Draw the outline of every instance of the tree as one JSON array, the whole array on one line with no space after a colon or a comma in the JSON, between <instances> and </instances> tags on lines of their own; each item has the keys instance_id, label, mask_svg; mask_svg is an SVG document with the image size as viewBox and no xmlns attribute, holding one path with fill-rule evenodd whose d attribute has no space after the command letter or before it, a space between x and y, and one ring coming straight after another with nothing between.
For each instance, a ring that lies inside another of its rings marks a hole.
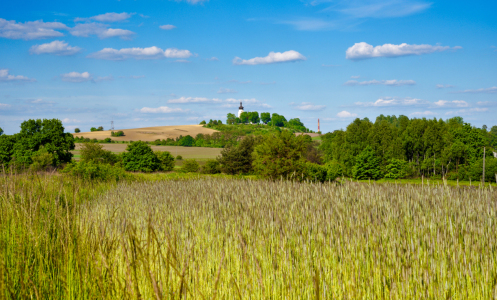
<instances>
[{"instance_id":1,"label":"tree","mask_svg":"<svg viewBox=\"0 0 497 300\"><path fill-rule=\"evenodd\" d=\"M98 131L97 128L93 127L92 126L90 130L91 132Z\"/></svg>"},{"instance_id":2,"label":"tree","mask_svg":"<svg viewBox=\"0 0 497 300\"><path fill-rule=\"evenodd\" d=\"M113 165L120 160L119 156L107 150L104 150L102 145L97 143L90 142L88 143L83 143L80 151L81 157L81 161L85 162L89 162L109 164Z\"/></svg>"},{"instance_id":3,"label":"tree","mask_svg":"<svg viewBox=\"0 0 497 300\"><path fill-rule=\"evenodd\" d=\"M193 173L198 172L200 167L198 163L195 159L186 159L183 163L181 170L183 172L184 172L188 173L193 172Z\"/></svg>"},{"instance_id":4,"label":"tree","mask_svg":"<svg viewBox=\"0 0 497 300\"><path fill-rule=\"evenodd\" d=\"M250 173L253 169L252 165L253 159L252 155L255 145L259 142L260 138L255 138L252 136L245 136L242 140L238 146L229 146L225 148L221 151L221 155L218 160L221 166L221 170L225 173L230 174L245 174Z\"/></svg>"},{"instance_id":5,"label":"tree","mask_svg":"<svg viewBox=\"0 0 497 300\"><path fill-rule=\"evenodd\" d=\"M247 112L242 112L240 115L239 119L242 121L240 122L245 124L248 123L249 119L249 113Z\"/></svg>"},{"instance_id":6,"label":"tree","mask_svg":"<svg viewBox=\"0 0 497 300\"><path fill-rule=\"evenodd\" d=\"M260 118L263 123L266 124L271 121L271 117L269 112L263 112L265 113L261 113Z\"/></svg>"},{"instance_id":7,"label":"tree","mask_svg":"<svg viewBox=\"0 0 497 300\"><path fill-rule=\"evenodd\" d=\"M8 164L11 160L12 158L15 141L15 136L7 135L1 135L0 138L0 166L3 165Z\"/></svg>"},{"instance_id":8,"label":"tree","mask_svg":"<svg viewBox=\"0 0 497 300\"><path fill-rule=\"evenodd\" d=\"M403 178L407 176L407 172L405 170L407 166L407 162L403 160L392 158L389 162L389 163L386 167L386 171L385 178L398 179Z\"/></svg>"},{"instance_id":9,"label":"tree","mask_svg":"<svg viewBox=\"0 0 497 300\"><path fill-rule=\"evenodd\" d=\"M104 130L103 126L99 126L97 129L97 131L103 131Z\"/></svg>"},{"instance_id":10,"label":"tree","mask_svg":"<svg viewBox=\"0 0 497 300\"><path fill-rule=\"evenodd\" d=\"M273 113L272 116L271 121L273 126L283 127L287 121L284 116L280 115L276 114L278 113Z\"/></svg>"},{"instance_id":11,"label":"tree","mask_svg":"<svg viewBox=\"0 0 497 300\"><path fill-rule=\"evenodd\" d=\"M286 178L288 177L297 179L302 178L306 169L306 161L305 156L308 143L303 135L298 136L287 130L283 130L275 135L267 136L263 142L254 148L254 160L253 165L256 172L264 177L273 179Z\"/></svg>"},{"instance_id":12,"label":"tree","mask_svg":"<svg viewBox=\"0 0 497 300\"><path fill-rule=\"evenodd\" d=\"M218 160L212 159L209 160L208 159L203 167L202 166L201 173L206 174L217 174L221 172L220 164Z\"/></svg>"},{"instance_id":13,"label":"tree","mask_svg":"<svg viewBox=\"0 0 497 300\"><path fill-rule=\"evenodd\" d=\"M195 140L192 136L188 135L183 137L178 141L178 145L181 146L187 147L191 147L195 145Z\"/></svg>"},{"instance_id":14,"label":"tree","mask_svg":"<svg viewBox=\"0 0 497 300\"><path fill-rule=\"evenodd\" d=\"M79 128L75 128L74 131L76 133L80 133L80 129Z\"/></svg>"},{"instance_id":15,"label":"tree","mask_svg":"<svg viewBox=\"0 0 497 300\"><path fill-rule=\"evenodd\" d=\"M250 112L249 115L249 121L254 124L258 124L260 122L259 113L257 112Z\"/></svg>"},{"instance_id":16,"label":"tree","mask_svg":"<svg viewBox=\"0 0 497 300\"><path fill-rule=\"evenodd\" d=\"M0 127L0 136L4 133L3 129Z\"/></svg>"},{"instance_id":17,"label":"tree","mask_svg":"<svg viewBox=\"0 0 497 300\"><path fill-rule=\"evenodd\" d=\"M33 120L31 119L22 123L20 133L15 135L15 143L13 149L13 158L17 164L29 165L33 162L31 158L35 152L39 150L42 145L45 148L47 152L53 154L53 161L50 165L59 166L60 164L70 162L72 158L72 153L69 151L75 149L74 138L71 133L64 133L64 128L61 121L57 119L42 119Z\"/></svg>"},{"instance_id":18,"label":"tree","mask_svg":"<svg viewBox=\"0 0 497 300\"><path fill-rule=\"evenodd\" d=\"M160 163L160 170L165 171L171 171L173 170L175 165L174 161L174 157L172 156L170 152L166 151L156 151L154 152L158 159Z\"/></svg>"},{"instance_id":19,"label":"tree","mask_svg":"<svg viewBox=\"0 0 497 300\"><path fill-rule=\"evenodd\" d=\"M228 113L227 115L227 119L226 123L230 125L235 124L236 120L236 118L235 114L231 113Z\"/></svg>"},{"instance_id":20,"label":"tree","mask_svg":"<svg viewBox=\"0 0 497 300\"><path fill-rule=\"evenodd\" d=\"M39 171L45 169L51 165L54 159L53 158L53 154L48 152L45 147L41 146L40 146L39 150L34 153L32 157L31 157L33 162L31 165L31 169L35 171Z\"/></svg>"},{"instance_id":21,"label":"tree","mask_svg":"<svg viewBox=\"0 0 497 300\"><path fill-rule=\"evenodd\" d=\"M360 180L369 179L378 179L381 177L380 164L380 159L376 157L374 150L368 145L356 158L356 163L353 169L353 177Z\"/></svg>"},{"instance_id":22,"label":"tree","mask_svg":"<svg viewBox=\"0 0 497 300\"><path fill-rule=\"evenodd\" d=\"M152 150L151 147L144 142L140 141L136 141L138 142L133 142L127 146L126 150L123 154L123 164L126 171L131 171L152 172L160 169L160 161Z\"/></svg>"},{"instance_id":23,"label":"tree","mask_svg":"<svg viewBox=\"0 0 497 300\"><path fill-rule=\"evenodd\" d=\"M206 121L204 120L199 123L201 125L205 125L206 123Z\"/></svg>"}]
</instances>

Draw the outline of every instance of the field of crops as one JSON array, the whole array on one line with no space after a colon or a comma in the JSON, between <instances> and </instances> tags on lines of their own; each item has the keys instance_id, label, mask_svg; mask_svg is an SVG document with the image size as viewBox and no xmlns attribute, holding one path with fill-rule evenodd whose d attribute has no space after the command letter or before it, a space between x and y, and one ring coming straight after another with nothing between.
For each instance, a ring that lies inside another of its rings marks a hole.
<instances>
[{"instance_id":1,"label":"field of crops","mask_svg":"<svg viewBox=\"0 0 497 300\"><path fill-rule=\"evenodd\" d=\"M0 298L109 299L344 299L494 299L497 295L497 192L493 186L485 189L419 185L372 184L351 182L318 184L283 181L267 181L204 177L179 180L140 181L112 183L82 182L67 176L0 176L0 250Z\"/></svg>"}]
</instances>

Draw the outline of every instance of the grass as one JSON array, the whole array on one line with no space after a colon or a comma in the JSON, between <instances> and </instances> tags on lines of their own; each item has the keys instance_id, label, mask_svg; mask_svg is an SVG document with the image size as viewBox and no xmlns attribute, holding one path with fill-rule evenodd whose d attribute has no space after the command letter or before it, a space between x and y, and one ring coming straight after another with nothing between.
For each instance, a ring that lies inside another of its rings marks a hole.
<instances>
[{"instance_id":1,"label":"grass","mask_svg":"<svg viewBox=\"0 0 497 300\"><path fill-rule=\"evenodd\" d=\"M494 299L497 295L497 236L495 232L497 217L497 193L494 187L482 189L464 189L443 185L403 185L387 182L380 184L350 182L320 184L239 179L224 175L213 176L169 173L136 175L134 181L114 182L85 182L67 176L9 175L0 177L0 298L107 299L440 299Z\"/></svg>"}]
</instances>

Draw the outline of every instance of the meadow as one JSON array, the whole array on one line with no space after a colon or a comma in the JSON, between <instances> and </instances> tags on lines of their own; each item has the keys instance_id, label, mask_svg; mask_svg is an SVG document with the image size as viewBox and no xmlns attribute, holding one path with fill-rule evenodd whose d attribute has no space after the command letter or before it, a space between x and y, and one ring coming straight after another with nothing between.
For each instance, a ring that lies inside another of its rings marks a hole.
<instances>
[{"instance_id":1,"label":"meadow","mask_svg":"<svg viewBox=\"0 0 497 300\"><path fill-rule=\"evenodd\" d=\"M425 299L492 299L497 296L497 192L494 187L481 188L426 184L420 185L344 181L340 183L317 183L239 179L227 176L212 176L169 173L174 175L141 174L133 180L114 182L87 182L64 175L5 175L0 177L0 298L109 299Z\"/></svg>"}]
</instances>

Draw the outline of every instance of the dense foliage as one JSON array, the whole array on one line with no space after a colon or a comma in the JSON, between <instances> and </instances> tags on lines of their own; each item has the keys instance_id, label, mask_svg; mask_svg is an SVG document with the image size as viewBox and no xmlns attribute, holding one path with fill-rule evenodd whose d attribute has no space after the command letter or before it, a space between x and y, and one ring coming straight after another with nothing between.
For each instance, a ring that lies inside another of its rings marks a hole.
<instances>
[{"instance_id":1,"label":"dense foliage","mask_svg":"<svg viewBox=\"0 0 497 300\"><path fill-rule=\"evenodd\" d=\"M221 155L218 160L221 166L222 172L228 174L246 174L252 172L253 168L252 164L253 160L252 154L257 143L260 142L260 138L252 136L247 136L243 138L238 146L234 146L232 145L227 147L222 150Z\"/></svg>"},{"instance_id":2,"label":"dense foliage","mask_svg":"<svg viewBox=\"0 0 497 300\"><path fill-rule=\"evenodd\" d=\"M127 146L126 151L122 154L123 158L123 165L125 170L129 171L152 172L161 169L161 163L157 156L153 151L150 146L145 143L141 141L136 141Z\"/></svg>"},{"instance_id":3,"label":"dense foliage","mask_svg":"<svg viewBox=\"0 0 497 300\"><path fill-rule=\"evenodd\" d=\"M32 164L34 156L44 155L44 158L51 157L50 165L57 166L71 161L72 155L69 151L75 148L73 135L64 132L64 128L61 121L56 119L44 119L30 120L22 122L20 132L12 136L4 135L0 136L0 164L7 164L12 163L19 166L28 166ZM42 154L47 152L47 155Z\"/></svg>"},{"instance_id":4,"label":"dense foliage","mask_svg":"<svg viewBox=\"0 0 497 300\"><path fill-rule=\"evenodd\" d=\"M111 131L111 136L114 137L120 137L125 135L123 131L115 131L117 132Z\"/></svg>"},{"instance_id":5,"label":"dense foliage","mask_svg":"<svg viewBox=\"0 0 497 300\"><path fill-rule=\"evenodd\" d=\"M358 179L387 177L392 178L402 178L407 176L444 177L451 179L468 180L480 180L482 174L484 146L487 150L486 154L488 162L489 173L497 173L497 169L493 170L493 149L497 135L497 127L494 132L474 127L457 117L445 121L434 119L410 119L405 116L386 116L380 115L374 123L367 119L356 119L344 130L339 130L323 135L320 149L324 152L324 162L336 161L344 167L344 175ZM486 180L496 180L491 176L486 176Z\"/></svg>"}]
</instances>

